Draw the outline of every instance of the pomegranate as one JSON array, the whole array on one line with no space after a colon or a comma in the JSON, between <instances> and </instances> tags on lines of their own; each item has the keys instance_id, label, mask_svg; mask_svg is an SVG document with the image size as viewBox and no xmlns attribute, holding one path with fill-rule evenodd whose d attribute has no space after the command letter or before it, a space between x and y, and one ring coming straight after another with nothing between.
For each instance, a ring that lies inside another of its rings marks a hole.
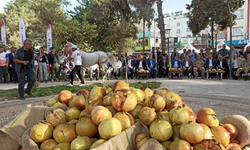
<instances>
[{"instance_id":1,"label":"pomegranate","mask_svg":"<svg viewBox=\"0 0 250 150\"><path fill-rule=\"evenodd\" d=\"M82 95L88 97L89 95L89 91L84 89L81 89L83 90L78 90L80 91L76 92L76 96L78 96Z\"/></svg>"},{"instance_id":2,"label":"pomegranate","mask_svg":"<svg viewBox=\"0 0 250 150\"><path fill-rule=\"evenodd\" d=\"M83 117L79 119L79 121L76 125L76 131L77 135L82 136L87 136L91 138L92 137L95 135L96 135L98 129L96 123L95 125L91 119L90 115L86 116L83 116Z\"/></svg>"},{"instance_id":3,"label":"pomegranate","mask_svg":"<svg viewBox=\"0 0 250 150\"><path fill-rule=\"evenodd\" d=\"M195 144L200 142L204 139L205 133L205 132L201 125L197 123L193 122L189 122L182 124L180 128L180 134L182 138L183 139L189 142L190 143Z\"/></svg>"},{"instance_id":4,"label":"pomegranate","mask_svg":"<svg viewBox=\"0 0 250 150\"><path fill-rule=\"evenodd\" d=\"M136 95L134 92L130 91L117 91L115 94L114 92L111 99L112 105L117 111L123 111L128 112L133 110L137 104L137 100Z\"/></svg>"},{"instance_id":5,"label":"pomegranate","mask_svg":"<svg viewBox=\"0 0 250 150\"><path fill-rule=\"evenodd\" d=\"M52 125L51 124L46 122L40 121L40 122L32 127L30 131L30 136L34 142L38 143L42 143L43 142L46 140L50 139L52 137L53 129L54 129Z\"/></svg>"},{"instance_id":6,"label":"pomegranate","mask_svg":"<svg viewBox=\"0 0 250 150\"><path fill-rule=\"evenodd\" d=\"M198 122L206 125L209 127L212 127L220 125L219 124L219 120L218 122L217 116L213 110L209 108L204 108L200 110L199 110L197 114L197 118Z\"/></svg>"},{"instance_id":7,"label":"pomegranate","mask_svg":"<svg viewBox=\"0 0 250 150\"><path fill-rule=\"evenodd\" d=\"M119 112L115 114L114 117L115 118L119 120L121 124L122 128L122 131L132 126L133 124L134 126L134 119L129 113L125 112Z\"/></svg>"},{"instance_id":8,"label":"pomegranate","mask_svg":"<svg viewBox=\"0 0 250 150\"><path fill-rule=\"evenodd\" d=\"M166 110L162 111L157 113L157 118L161 120L164 120L170 122L169 116L169 112Z\"/></svg>"},{"instance_id":9,"label":"pomegranate","mask_svg":"<svg viewBox=\"0 0 250 150\"><path fill-rule=\"evenodd\" d=\"M230 139L233 140L237 138L238 134L238 130L234 125L230 124L223 124L225 125L221 124L220 125L226 129L229 133L230 135Z\"/></svg>"},{"instance_id":10,"label":"pomegranate","mask_svg":"<svg viewBox=\"0 0 250 150\"><path fill-rule=\"evenodd\" d=\"M58 125L66 122L66 116L65 112L61 109L54 109L56 110L51 110L49 114L47 115L46 120L46 121L55 127Z\"/></svg>"},{"instance_id":11,"label":"pomegranate","mask_svg":"<svg viewBox=\"0 0 250 150\"><path fill-rule=\"evenodd\" d=\"M149 129L151 137L161 142L163 142L169 140L173 134L173 132L171 124L169 122L162 120L157 120L153 122L152 122Z\"/></svg>"},{"instance_id":12,"label":"pomegranate","mask_svg":"<svg viewBox=\"0 0 250 150\"><path fill-rule=\"evenodd\" d=\"M137 149L141 149L140 148L149 138L150 137L146 134L138 134L136 137L136 145Z\"/></svg>"},{"instance_id":13,"label":"pomegranate","mask_svg":"<svg viewBox=\"0 0 250 150\"><path fill-rule=\"evenodd\" d=\"M112 89L115 94L117 91L125 91L130 90L129 83L125 83L124 81L118 81L113 85L113 89Z\"/></svg>"},{"instance_id":14,"label":"pomegranate","mask_svg":"<svg viewBox=\"0 0 250 150\"><path fill-rule=\"evenodd\" d=\"M106 95L110 92L114 92L112 90L112 88L108 87L103 87L104 91L105 89Z\"/></svg>"},{"instance_id":15,"label":"pomegranate","mask_svg":"<svg viewBox=\"0 0 250 150\"><path fill-rule=\"evenodd\" d=\"M50 99L49 98L48 105L50 107L51 107L56 103L58 102L58 96L56 96L54 97Z\"/></svg>"},{"instance_id":16,"label":"pomegranate","mask_svg":"<svg viewBox=\"0 0 250 150\"><path fill-rule=\"evenodd\" d=\"M112 106L111 99L113 92L112 91L110 92L105 96L104 95L103 102L104 106Z\"/></svg>"},{"instance_id":17,"label":"pomegranate","mask_svg":"<svg viewBox=\"0 0 250 150\"><path fill-rule=\"evenodd\" d=\"M71 98L68 102L68 107L71 108L75 107L75 104L76 96L73 96L72 99Z\"/></svg>"},{"instance_id":18,"label":"pomegranate","mask_svg":"<svg viewBox=\"0 0 250 150\"><path fill-rule=\"evenodd\" d=\"M136 106L133 110L129 112L133 117L135 119L139 119L139 112L142 107L141 105L136 105Z\"/></svg>"},{"instance_id":19,"label":"pomegranate","mask_svg":"<svg viewBox=\"0 0 250 150\"><path fill-rule=\"evenodd\" d=\"M89 137L85 136L81 136L83 137L78 137L72 141L71 146L71 150L87 150L89 149L91 145L91 141Z\"/></svg>"},{"instance_id":20,"label":"pomegranate","mask_svg":"<svg viewBox=\"0 0 250 150\"><path fill-rule=\"evenodd\" d=\"M226 150L242 150L240 146L241 145L239 145L235 143L231 143L233 144L229 144L226 148Z\"/></svg>"},{"instance_id":21,"label":"pomegranate","mask_svg":"<svg viewBox=\"0 0 250 150\"><path fill-rule=\"evenodd\" d=\"M210 129L207 125L201 124L200 124L205 132L204 140L205 139L206 140L213 139L213 134L212 134Z\"/></svg>"},{"instance_id":22,"label":"pomegranate","mask_svg":"<svg viewBox=\"0 0 250 150\"><path fill-rule=\"evenodd\" d=\"M152 95L149 101L149 102L148 106L152 108L155 108L155 111L158 112L162 111L165 107L165 102L164 98L163 98L159 95L157 94L153 94L155 95Z\"/></svg>"},{"instance_id":23,"label":"pomegranate","mask_svg":"<svg viewBox=\"0 0 250 150\"><path fill-rule=\"evenodd\" d=\"M85 109L83 110L82 110L79 116L79 119L86 115L90 115L86 109Z\"/></svg>"},{"instance_id":24,"label":"pomegranate","mask_svg":"<svg viewBox=\"0 0 250 150\"><path fill-rule=\"evenodd\" d=\"M68 102L71 98L72 100L73 95L70 91L66 90L64 90L60 92L58 96L58 101L62 103L68 104Z\"/></svg>"},{"instance_id":25,"label":"pomegranate","mask_svg":"<svg viewBox=\"0 0 250 150\"><path fill-rule=\"evenodd\" d=\"M148 126L157 118L157 116L155 112L154 108L144 107L139 111L139 118L142 123Z\"/></svg>"},{"instance_id":26,"label":"pomegranate","mask_svg":"<svg viewBox=\"0 0 250 150\"><path fill-rule=\"evenodd\" d=\"M164 141L166 142L162 142L161 145L167 149L168 150L169 150L170 146L172 142L173 141Z\"/></svg>"},{"instance_id":27,"label":"pomegranate","mask_svg":"<svg viewBox=\"0 0 250 150\"><path fill-rule=\"evenodd\" d=\"M117 112L117 110L112 106L106 106L106 108L108 108L112 115L113 117Z\"/></svg>"},{"instance_id":28,"label":"pomegranate","mask_svg":"<svg viewBox=\"0 0 250 150\"><path fill-rule=\"evenodd\" d=\"M169 113L169 117L172 122L176 124L181 124L185 123L189 121L189 113L187 109L183 108L180 106L176 108L173 108Z\"/></svg>"},{"instance_id":29,"label":"pomegranate","mask_svg":"<svg viewBox=\"0 0 250 150\"><path fill-rule=\"evenodd\" d=\"M86 103L86 106L85 106L89 114L91 114L92 110L97 106L103 106L103 103L101 99L97 97L91 97L93 98L89 98Z\"/></svg>"},{"instance_id":30,"label":"pomegranate","mask_svg":"<svg viewBox=\"0 0 250 150\"><path fill-rule=\"evenodd\" d=\"M168 89L166 88L162 88L160 89L156 91L155 90L155 94L157 94L161 96L162 96L168 92Z\"/></svg>"},{"instance_id":31,"label":"pomegranate","mask_svg":"<svg viewBox=\"0 0 250 150\"><path fill-rule=\"evenodd\" d=\"M43 150L53 150L57 145L58 144L54 141L56 140L50 139L49 139L45 141L41 144L40 149Z\"/></svg>"},{"instance_id":32,"label":"pomegranate","mask_svg":"<svg viewBox=\"0 0 250 150\"><path fill-rule=\"evenodd\" d=\"M214 150L225 150L224 146L223 146L217 142L213 139L214 140L204 140L198 144L195 144L194 146L194 150L201 150L205 149L206 150L208 149L211 150L209 149Z\"/></svg>"},{"instance_id":33,"label":"pomegranate","mask_svg":"<svg viewBox=\"0 0 250 150\"><path fill-rule=\"evenodd\" d=\"M98 125L104 120L110 118L112 118L112 115L110 111L106 107L100 106L95 107L92 111L91 116L92 121L97 125Z\"/></svg>"},{"instance_id":34,"label":"pomegranate","mask_svg":"<svg viewBox=\"0 0 250 150\"><path fill-rule=\"evenodd\" d=\"M70 123L72 124L75 125L80 121L76 120L72 120L67 123Z\"/></svg>"},{"instance_id":35,"label":"pomegranate","mask_svg":"<svg viewBox=\"0 0 250 150\"><path fill-rule=\"evenodd\" d=\"M81 95L79 96L77 96L75 102L75 104L76 108L81 110L85 109L86 100L85 96Z\"/></svg>"},{"instance_id":36,"label":"pomegranate","mask_svg":"<svg viewBox=\"0 0 250 150\"><path fill-rule=\"evenodd\" d=\"M80 110L79 110L75 107L71 108L66 111L66 117L67 121L76 120L78 119L81 112Z\"/></svg>"},{"instance_id":37,"label":"pomegranate","mask_svg":"<svg viewBox=\"0 0 250 150\"><path fill-rule=\"evenodd\" d=\"M70 143L60 143L52 150L70 150Z\"/></svg>"},{"instance_id":38,"label":"pomegranate","mask_svg":"<svg viewBox=\"0 0 250 150\"><path fill-rule=\"evenodd\" d=\"M101 139L98 140L91 145L90 150L93 149L94 149L105 143L107 140Z\"/></svg>"},{"instance_id":39,"label":"pomegranate","mask_svg":"<svg viewBox=\"0 0 250 150\"><path fill-rule=\"evenodd\" d=\"M177 107L182 105L182 101L181 97L177 94L172 92L173 91L170 91L164 95L163 96L164 100L165 99L166 104L166 108L169 112L170 111L174 108L178 108Z\"/></svg>"},{"instance_id":40,"label":"pomegranate","mask_svg":"<svg viewBox=\"0 0 250 150\"><path fill-rule=\"evenodd\" d=\"M73 141L76 137L76 132L75 127L76 129L75 125L69 123L65 123L63 124L59 124L61 125L57 126L53 132L53 137L57 143L69 143Z\"/></svg>"},{"instance_id":41,"label":"pomegranate","mask_svg":"<svg viewBox=\"0 0 250 150\"><path fill-rule=\"evenodd\" d=\"M178 139L179 138L175 138L175 139L170 145L169 150L191 150L191 146L187 141Z\"/></svg>"},{"instance_id":42,"label":"pomegranate","mask_svg":"<svg viewBox=\"0 0 250 150\"><path fill-rule=\"evenodd\" d=\"M144 90L145 95L145 99L142 105L144 106L148 106L149 102L149 101L151 97L154 93L151 89L147 88Z\"/></svg>"},{"instance_id":43,"label":"pomegranate","mask_svg":"<svg viewBox=\"0 0 250 150\"><path fill-rule=\"evenodd\" d=\"M173 141L176 137L177 138L181 139L180 130L181 125L174 125L172 126L173 132L173 134L171 138Z\"/></svg>"},{"instance_id":44,"label":"pomegranate","mask_svg":"<svg viewBox=\"0 0 250 150\"><path fill-rule=\"evenodd\" d=\"M196 118L194 113L188 110L189 114L189 121L196 122Z\"/></svg>"},{"instance_id":45,"label":"pomegranate","mask_svg":"<svg viewBox=\"0 0 250 150\"><path fill-rule=\"evenodd\" d=\"M225 147L229 144L230 140L230 135L226 129L221 126L215 126L211 128L211 131L214 136L213 138L218 142L224 146Z\"/></svg>"},{"instance_id":46,"label":"pomegranate","mask_svg":"<svg viewBox=\"0 0 250 150\"><path fill-rule=\"evenodd\" d=\"M143 103L144 99L145 99L145 95L144 91L143 91L140 89L131 88L132 91L136 94L137 100L137 104L139 104Z\"/></svg>"},{"instance_id":47,"label":"pomegranate","mask_svg":"<svg viewBox=\"0 0 250 150\"><path fill-rule=\"evenodd\" d=\"M107 140L121 133L122 129L122 128L121 124L119 120L115 118L109 118L107 119L102 122L101 123L98 128L99 133L101 138Z\"/></svg>"},{"instance_id":48,"label":"pomegranate","mask_svg":"<svg viewBox=\"0 0 250 150\"><path fill-rule=\"evenodd\" d=\"M95 86L90 92L89 98L90 96L90 98L97 97L98 97L102 100L105 95L106 95L106 91L101 87Z\"/></svg>"},{"instance_id":49,"label":"pomegranate","mask_svg":"<svg viewBox=\"0 0 250 150\"><path fill-rule=\"evenodd\" d=\"M58 103L55 103L52 107L67 106L65 103L56 102Z\"/></svg>"}]
</instances>

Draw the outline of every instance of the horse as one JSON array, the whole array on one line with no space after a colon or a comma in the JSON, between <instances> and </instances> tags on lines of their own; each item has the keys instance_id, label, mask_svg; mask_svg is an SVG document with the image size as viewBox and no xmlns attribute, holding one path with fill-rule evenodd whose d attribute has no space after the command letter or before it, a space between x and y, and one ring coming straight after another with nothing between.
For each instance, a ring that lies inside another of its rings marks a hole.
<instances>
[{"instance_id":1,"label":"horse","mask_svg":"<svg viewBox=\"0 0 250 150\"><path fill-rule=\"evenodd\" d=\"M106 64L109 62L115 70L117 68L116 63L116 59L114 55L112 53L108 52L99 51L91 53L87 53L83 51L82 51L78 48L76 48L80 51L82 59L82 67L89 67L93 65L98 64L99 66L105 74L104 73L103 79L103 83L108 74L108 70L106 70ZM65 44L65 50L71 50L73 46L77 46L72 43L67 41L67 44Z\"/></svg>"}]
</instances>

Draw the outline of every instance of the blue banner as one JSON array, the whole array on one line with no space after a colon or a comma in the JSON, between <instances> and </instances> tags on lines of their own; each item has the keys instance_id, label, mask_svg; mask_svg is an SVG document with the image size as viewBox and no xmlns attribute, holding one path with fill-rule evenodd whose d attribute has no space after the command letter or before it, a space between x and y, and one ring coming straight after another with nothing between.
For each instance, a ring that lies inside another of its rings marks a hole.
<instances>
[{"instance_id":1,"label":"blue banner","mask_svg":"<svg viewBox=\"0 0 250 150\"><path fill-rule=\"evenodd\" d=\"M250 39L246 40L233 40L232 43L234 45L247 45L250 41ZM230 41L225 41L223 42L227 45L230 45ZM212 46L212 42L210 42L210 46ZM218 46L219 42L219 40L217 43Z\"/></svg>"}]
</instances>

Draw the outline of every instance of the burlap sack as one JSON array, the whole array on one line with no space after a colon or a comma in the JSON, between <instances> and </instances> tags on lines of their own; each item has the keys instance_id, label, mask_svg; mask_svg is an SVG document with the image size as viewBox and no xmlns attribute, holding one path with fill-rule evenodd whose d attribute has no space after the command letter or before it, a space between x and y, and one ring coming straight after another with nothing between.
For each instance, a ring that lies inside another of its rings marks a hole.
<instances>
[{"instance_id":1,"label":"burlap sack","mask_svg":"<svg viewBox=\"0 0 250 150\"><path fill-rule=\"evenodd\" d=\"M240 142L240 146L244 148L245 149L243 150L248 150L249 148L248 149L243 147L250 145L250 121L248 120L244 117L240 115L231 115L233 116L228 116L222 119L221 122L221 123L225 124L227 123L232 124L238 129L239 133L238 137L235 139L238 140Z\"/></svg>"},{"instance_id":2,"label":"burlap sack","mask_svg":"<svg viewBox=\"0 0 250 150\"><path fill-rule=\"evenodd\" d=\"M166 150L166 148L161 145L156 139L150 138L152 139L147 140L140 148L139 150Z\"/></svg>"},{"instance_id":3,"label":"burlap sack","mask_svg":"<svg viewBox=\"0 0 250 150\"><path fill-rule=\"evenodd\" d=\"M26 130L27 131L23 134L22 139L22 149L25 150L40 150L38 145L32 140L29 134L30 134L30 130L32 129L30 129Z\"/></svg>"},{"instance_id":4,"label":"burlap sack","mask_svg":"<svg viewBox=\"0 0 250 150\"><path fill-rule=\"evenodd\" d=\"M13 139L5 133L1 131L0 132L0 150L18 150L21 146ZM5 143L12 143L8 145L8 144Z\"/></svg>"},{"instance_id":5,"label":"burlap sack","mask_svg":"<svg viewBox=\"0 0 250 150\"><path fill-rule=\"evenodd\" d=\"M124 131L120 134L112 138L97 148L93 149L94 150L136 150L136 146L135 139L138 134L145 133L149 135L149 131L147 126L143 125L140 121L137 121L134 125Z\"/></svg>"},{"instance_id":6,"label":"burlap sack","mask_svg":"<svg viewBox=\"0 0 250 150\"><path fill-rule=\"evenodd\" d=\"M0 145L0 149L2 149L4 147L6 148L3 150L16 150L11 147L14 145L22 145L22 137L25 131L30 128L34 126L36 124L41 120L45 120L45 113L46 115L48 114L50 110L56 109L55 107L35 106L31 107L29 107L19 115L11 122L7 125L0 129L0 132L6 133L7 134L2 134L2 138L0 138L0 143L3 143ZM64 106L62 107L56 107L64 110L68 109ZM12 140L5 140L7 139L14 139Z\"/></svg>"}]
</instances>

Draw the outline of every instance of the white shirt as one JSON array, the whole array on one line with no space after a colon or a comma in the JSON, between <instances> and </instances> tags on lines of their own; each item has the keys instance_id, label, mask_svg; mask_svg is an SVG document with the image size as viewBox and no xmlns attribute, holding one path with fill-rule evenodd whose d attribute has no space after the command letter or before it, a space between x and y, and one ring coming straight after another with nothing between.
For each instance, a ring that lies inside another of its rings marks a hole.
<instances>
[{"instance_id":1,"label":"white shirt","mask_svg":"<svg viewBox=\"0 0 250 150\"><path fill-rule=\"evenodd\" d=\"M237 59L234 59L234 68L238 68L238 66Z\"/></svg>"},{"instance_id":2,"label":"white shirt","mask_svg":"<svg viewBox=\"0 0 250 150\"><path fill-rule=\"evenodd\" d=\"M185 66L185 67L189 67L189 64L187 60Z\"/></svg>"},{"instance_id":3,"label":"white shirt","mask_svg":"<svg viewBox=\"0 0 250 150\"><path fill-rule=\"evenodd\" d=\"M128 61L128 67L131 67L131 62L132 62L130 58Z\"/></svg>"},{"instance_id":4,"label":"white shirt","mask_svg":"<svg viewBox=\"0 0 250 150\"><path fill-rule=\"evenodd\" d=\"M139 68L143 68L142 63L142 61L140 61L139 64Z\"/></svg>"},{"instance_id":5,"label":"white shirt","mask_svg":"<svg viewBox=\"0 0 250 150\"><path fill-rule=\"evenodd\" d=\"M9 51L4 52L7 54L12 53Z\"/></svg>"},{"instance_id":6,"label":"white shirt","mask_svg":"<svg viewBox=\"0 0 250 150\"><path fill-rule=\"evenodd\" d=\"M223 68L222 61L220 61L220 67Z\"/></svg>"},{"instance_id":7,"label":"white shirt","mask_svg":"<svg viewBox=\"0 0 250 150\"><path fill-rule=\"evenodd\" d=\"M117 68L121 68L122 66L121 60L120 62L119 59L116 63Z\"/></svg>"},{"instance_id":8,"label":"white shirt","mask_svg":"<svg viewBox=\"0 0 250 150\"><path fill-rule=\"evenodd\" d=\"M176 61L175 60L174 67L178 67L178 62Z\"/></svg>"},{"instance_id":9,"label":"white shirt","mask_svg":"<svg viewBox=\"0 0 250 150\"><path fill-rule=\"evenodd\" d=\"M73 60L74 64L75 65L77 66L82 65L82 61L81 54L79 50L75 50L72 54L71 58L73 58L74 62Z\"/></svg>"},{"instance_id":10,"label":"white shirt","mask_svg":"<svg viewBox=\"0 0 250 150\"><path fill-rule=\"evenodd\" d=\"M214 66L212 64L212 59L209 59L209 67L210 67Z\"/></svg>"},{"instance_id":11,"label":"white shirt","mask_svg":"<svg viewBox=\"0 0 250 150\"><path fill-rule=\"evenodd\" d=\"M95 70L99 67L98 64L94 64L96 65L92 65L90 68L93 70Z\"/></svg>"}]
</instances>

